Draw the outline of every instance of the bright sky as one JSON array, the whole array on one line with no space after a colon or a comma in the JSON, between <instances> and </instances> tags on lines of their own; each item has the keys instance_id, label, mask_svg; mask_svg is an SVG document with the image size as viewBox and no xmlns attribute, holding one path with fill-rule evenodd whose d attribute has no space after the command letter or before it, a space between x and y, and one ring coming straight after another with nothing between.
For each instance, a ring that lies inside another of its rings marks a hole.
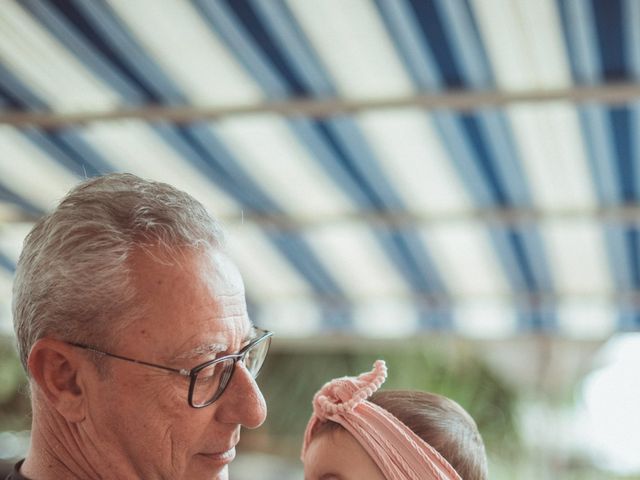
<instances>
[{"instance_id":1,"label":"bright sky","mask_svg":"<svg viewBox=\"0 0 640 480\"><path fill-rule=\"evenodd\" d=\"M640 333L617 335L605 345L599 358L602 367L586 377L582 389L584 410L580 414L581 421L585 421L584 429L588 434L587 442L603 468L625 474L640 472L640 406L640 375L638 371L640 364Z\"/></svg>"}]
</instances>

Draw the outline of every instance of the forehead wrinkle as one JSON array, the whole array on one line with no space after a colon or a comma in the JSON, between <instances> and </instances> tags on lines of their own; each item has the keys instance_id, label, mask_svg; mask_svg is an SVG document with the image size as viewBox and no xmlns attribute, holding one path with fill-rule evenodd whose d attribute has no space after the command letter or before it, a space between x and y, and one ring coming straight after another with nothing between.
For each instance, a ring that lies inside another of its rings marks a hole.
<instances>
[{"instance_id":1,"label":"forehead wrinkle","mask_svg":"<svg viewBox=\"0 0 640 480\"><path fill-rule=\"evenodd\" d=\"M244 293L238 293L228 294L217 292L215 294L215 304L214 311L220 316L242 316L247 314L247 310L245 300Z\"/></svg>"}]
</instances>

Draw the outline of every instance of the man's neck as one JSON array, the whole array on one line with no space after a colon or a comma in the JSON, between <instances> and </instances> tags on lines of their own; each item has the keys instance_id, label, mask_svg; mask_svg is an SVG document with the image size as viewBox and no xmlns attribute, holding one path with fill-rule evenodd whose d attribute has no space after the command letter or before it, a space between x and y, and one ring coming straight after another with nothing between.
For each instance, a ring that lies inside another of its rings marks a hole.
<instances>
[{"instance_id":1,"label":"man's neck","mask_svg":"<svg viewBox=\"0 0 640 480\"><path fill-rule=\"evenodd\" d=\"M33 480L78 480L137 479L135 472L128 471L126 462L116 461L112 456L114 452L100 451L96 442L96 435L90 435L81 424L68 423L56 412L40 412L34 414L32 429L31 447L23 464L19 470L22 475Z\"/></svg>"},{"instance_id":2,"label":"man's neck","mask_svg":"<svg viewBox=\"0 0 640 480\"><path fill-rule=\"evenodd\" d=\"M20 469L20 473L27 478L35 480L51 480L64 478L69 480L94 479L101 478L86 462L77 460L77 456L72 455L63 443L43 439L36 430L34 430L31 448L25 460Z\"/></svg>"}]
</instances>

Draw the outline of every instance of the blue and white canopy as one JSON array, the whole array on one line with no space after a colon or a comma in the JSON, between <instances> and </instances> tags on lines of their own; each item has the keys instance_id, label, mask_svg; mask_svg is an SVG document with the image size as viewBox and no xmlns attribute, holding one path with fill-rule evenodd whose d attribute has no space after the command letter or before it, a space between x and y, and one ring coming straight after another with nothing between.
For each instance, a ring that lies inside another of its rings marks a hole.
<instances>
[{"instance_id":1,"label":"blue and white canopy","mask_svg":"<svg viewBox=\"0 0 640 480\"><path fill-rule=\"evenodd\" d=\"M255 321L284 335L303 337L331 331L389 338L437 330L472 337L501 338L530 332L593 340L639 327L640 243L637 202L640 197L640 55L640 1L624 0L6 0L0 3L0 307L8 331L11 279L23 237L32 222L82 178L112 171L127 171L176 185L198 198L227 225L230 251L241 268Z\"/></svg>"}]
</instances>

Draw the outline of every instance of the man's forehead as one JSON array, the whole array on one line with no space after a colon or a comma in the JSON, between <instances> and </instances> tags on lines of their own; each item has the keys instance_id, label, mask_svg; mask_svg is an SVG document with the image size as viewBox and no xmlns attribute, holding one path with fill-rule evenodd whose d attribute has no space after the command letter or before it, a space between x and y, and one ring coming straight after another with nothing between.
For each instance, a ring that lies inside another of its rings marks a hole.
<instances>
[{"instance_id":1,"label":"man's forehead","mask_svg":"<svg viewBox=\"0 0 640 480\"><path fill-rule=\"evenodd\" d=\"M244 292L244 283L241 275L236 265L224 251L214 250L207 250L204 254L199 257L201 262L209 268L208 274L215 283L218 289L217 292L219 295L232 294L238 291ZM221 287L229 290L220 290Z\"/></svg>"},{"instance_id":2,"label":"man's forehead","mask_svg":"<svg viewBox=\"0 0 640 480\"><path fill-rule=\"evenodd\" d=\"M186 249L168 250L164 247L158 246L135 250L128 259L133 277L139 288L147 288L152 293L160 287L170 289L199 282L208 286L212 294L221 297L238 295L244 295L244 283L241 275L236 265L224 251L207 247L202 249Z\"/></svg>"},{"instance_id":3,"label":"man's forehead","mask_svg":"<svg viewBox=\"0 0 640 480\"><path fill-rule=\"evenodd\" d=\"M148 305L144 323L149 349L159 353L164 359L187 358L214 354L235 349L251 331L251 323L248 316L243 284L235 266L224 253L209 249L183 251L179 262L163 263L155 261L147 255L138 258L139 265L138 274L139 285Z\"/></svg>"},{"instance_id":4,"label":"man's forehead","mask_svg":"<svg viewBox=\"0 0 640 480\"><path fill-rule=\"evenodd\" d=\"M214 292L213 298L215 301L209 306L218 318L241 318L247 316L247 307L245 299L245 295L243 290L226 293L223 293L219 291Z\"/></svg>"}]
</instances>

